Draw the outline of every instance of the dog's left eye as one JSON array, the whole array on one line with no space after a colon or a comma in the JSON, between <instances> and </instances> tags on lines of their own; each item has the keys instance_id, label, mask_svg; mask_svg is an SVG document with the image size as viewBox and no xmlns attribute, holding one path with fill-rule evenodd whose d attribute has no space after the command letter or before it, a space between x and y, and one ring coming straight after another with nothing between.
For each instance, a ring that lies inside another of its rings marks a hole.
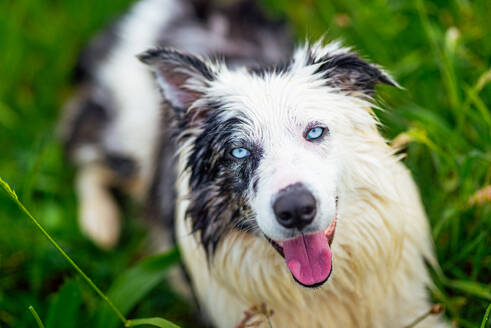
<instances>
[{"instance_id":1,"label":"dog's left eye","mask_svg":"<svg viewBox=\"0 0 491 328\"><path fill-rule=\"evenodd\" d=\"M247 157L250 155L250 151L244 148L240 147L238 148L236 148L231 151L231 155L236 158L238 159L242 159Z\"/></svg>"},{"instance_id":2,"label":"dog's left eye","mask_svg":"<svg viewBox=\"0 0 491 328\"><path fill-rule=\"evenodd\" d=\"M314 140L319 138L323 136L324 134L325 128L319 127L314 127L308 131L306 135L306 139L310 141L310 140Z\"/></svg>"}]
</instances>

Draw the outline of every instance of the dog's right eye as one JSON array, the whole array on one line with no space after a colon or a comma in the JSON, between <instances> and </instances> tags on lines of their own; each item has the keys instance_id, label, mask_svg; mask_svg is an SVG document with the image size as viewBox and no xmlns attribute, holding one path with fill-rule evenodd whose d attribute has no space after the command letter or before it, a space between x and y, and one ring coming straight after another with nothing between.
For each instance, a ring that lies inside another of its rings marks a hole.
<instances>
[{"instance_id":1,"label":"dog's right eye","mask_svg":"<svg viewBox=\"0 0 491 328\"><path fill-rule=\"evenodd\" d=\"M242 159L247 157L250 155L250 151L245 148L239 147L238 148L234 148L231 152L231 155L236 158L238 159Z\"/></svg>"},{"instance_id":2,"label":"dog's right eye","mask_svg":"<svg viewBox=\"0 0 491 328\"><path fill-rule=\"evenodd\" d=\"M307 131L305 138L309 141L313 141L317 139L319 139L324 136L326 129L322 127L314 127Z\"/></svg>"}]
</instances>

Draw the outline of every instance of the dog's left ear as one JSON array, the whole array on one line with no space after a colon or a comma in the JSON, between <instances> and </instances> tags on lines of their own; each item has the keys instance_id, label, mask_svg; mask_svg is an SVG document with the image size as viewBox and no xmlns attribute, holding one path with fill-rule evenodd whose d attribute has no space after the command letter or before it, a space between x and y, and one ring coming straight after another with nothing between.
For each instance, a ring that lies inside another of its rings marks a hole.
<instances>
[{"instance_id":1,"label":"dog's left ear","mask_svg":"<svg viewBox=\"0 0 491 328\"><path fill-rule=\"evenodd\" d=\"M326 85L337 88L344 92L356 92L368 95L372 95L375 90L375 86L379 83L401 88L392 78L392 77L381 68L360 58L357 54L347 49L341 49L331 52L330 51L317 58L311 51L309 54L309 62L313 64L318 64L319 66L315 73L322 73L326 81Z\"/></svg>"},{"instance_id":2,"label":"dog's left ear","mask_svg":"<svg viewBox=\"0 0 491 328\"><path fill-rule=\"evenodd\" d=\"M164 48L158 49L151 49L137 56L140 60L151 67L156 75L156 79L165 97L175 109L187 111L203 94L210 82L214 80L215 76L212 68L209 64L197 57L179 52L173 49Z\"/></svg>"}]
</instances>

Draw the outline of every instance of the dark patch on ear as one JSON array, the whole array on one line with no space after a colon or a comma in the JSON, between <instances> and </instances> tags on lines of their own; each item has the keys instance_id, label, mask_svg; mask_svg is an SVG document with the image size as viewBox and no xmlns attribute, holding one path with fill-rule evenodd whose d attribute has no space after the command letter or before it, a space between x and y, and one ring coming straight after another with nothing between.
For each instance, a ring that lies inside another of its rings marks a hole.
<instances>
[{"instance_id":1,"label":"dark patch on ear","mask_svg":"<svg viewBox=\"0 0 491 328\"><path fill-rule=\"evenodd\" d=\"M139 55L138 58L144 63L152 67L157 77L157 81L163 93L164 98L170 103L172 107L183 108L189 108L196 100L202 96L201 91L190 88L187 83L192 79L203 87L216 78L211 69L210 66L197 57L168 48L158 48L149 50Z\"/></svg>"},{"instance_id":2,"label":"dark patch on ear","mask_svg":"<svg viewBox=\"0 0 491 328\"><path fill-rule=\"evenodd\" d=\"M310 53L308 64L313 64L322 63L315 73L323 73L327 85L338 88L342 91L347 92L361 92L370 95L374 93L375 86L380 83L386 84L392 86L398 87L397 83L390 78L386 73L374 65L362 59L354 53L345 53L332 56L328 55L320 59L314 59Z\"/></svg>"},{"instance_id":3,"label":"dark patch on ear","mask_svg":"<svg viewBox=\"0 0 491 328\"><path fill-rule=\"evenodd\" d=\"M210 68L201 60L195 56L189 54L185 54L170 48L158 48L156 49L151 49L137 56L139 60L148 65L153 66L158 65L159 69L162 66L168 65L175 69L178 68L184 69L187 67L195 70L203 75L207 80L214 80L214 76ZM174 72L175 75L180 72Z\"/></svg>"}]
</instances>

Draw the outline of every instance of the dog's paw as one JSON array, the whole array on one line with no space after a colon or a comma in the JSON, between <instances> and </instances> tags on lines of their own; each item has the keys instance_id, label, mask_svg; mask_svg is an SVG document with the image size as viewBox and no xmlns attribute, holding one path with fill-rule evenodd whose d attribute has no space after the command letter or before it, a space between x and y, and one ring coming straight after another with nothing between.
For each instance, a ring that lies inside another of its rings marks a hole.
<instances>
[{"instance_id":1,"label":"dog's paw","mask_svg":"<svg viewBox=\"0 0 491 328\"><path fill-rule=\"evenodd\" d=\"M100 190L95 191L89 196L83 197L80 201L79 215L81 230L98 246L104 249L111 249L116 245L119 238L121 226L120 221L120 215L119 210L113 198L108 192Z\"/></svg>"},{"instance_id":2,"label":"dog's paw","mask_svg":"<svg viewBox=\"0 0 491 328\"><path fill-rule=\"evenodd\" d=\"M77 193L79 201L79 222L82 232L88 236L98 247L105 249L110 249L115 246L119 238L121 228L120 217L120 211L115 200L111 194L109 188L111 177L106 169L96 166L88 166L81 169L77 177Z\"/></svg>"}]
</instances>

